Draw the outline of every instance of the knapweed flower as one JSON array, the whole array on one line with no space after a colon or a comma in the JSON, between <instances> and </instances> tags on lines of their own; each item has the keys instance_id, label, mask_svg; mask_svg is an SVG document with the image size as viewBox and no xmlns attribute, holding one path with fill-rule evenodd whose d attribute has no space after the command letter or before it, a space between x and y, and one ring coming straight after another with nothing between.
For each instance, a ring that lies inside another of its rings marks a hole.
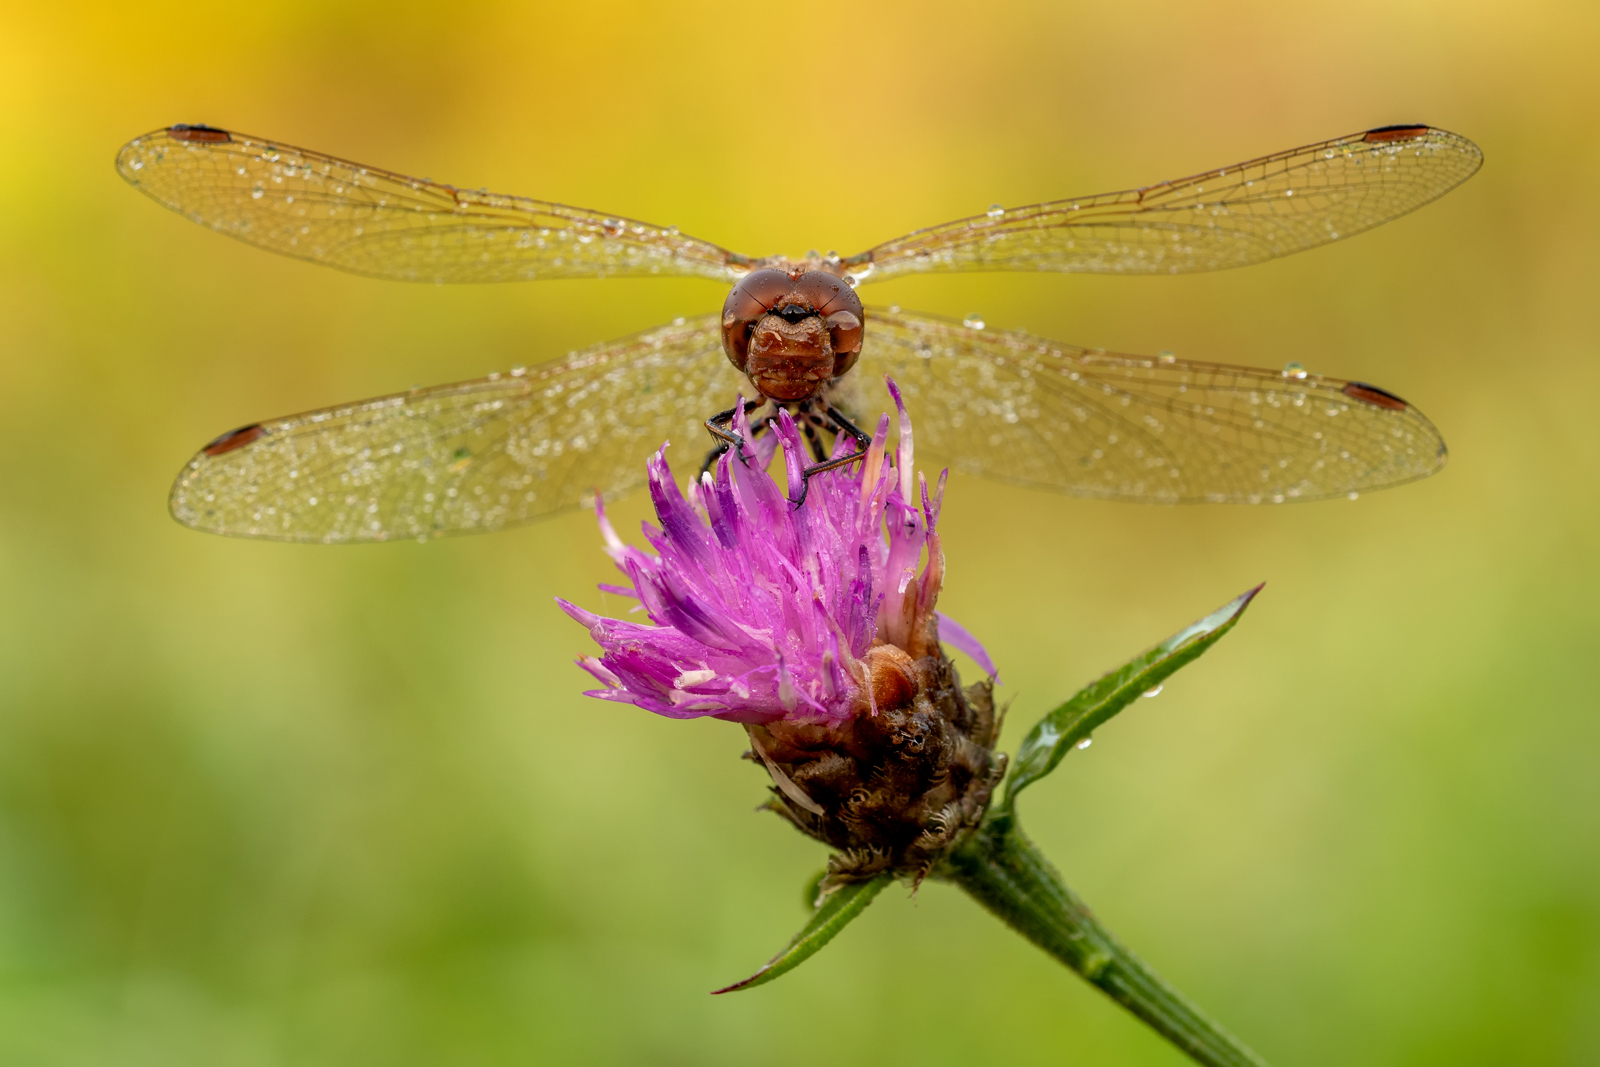
<instances>
[{"instance_id":1,"label":"knapweed flower","mask_svg":"<svg viewBox=\"0 0 1600 1067\"><path fill-rule=\"evenodd\" d=\"M739 455L726 454L699 480L680 492L662 452L648 461L649 489L660 527L645 525L644 536L655 554L624 544L597 506L604 543L628 583L602 589L638 598L651 624L604 618L561 600L562 609L588 629L603 653L578 662L604 686L588 694L676 718L714 717L745 725L755 758L774 778L773 810L840 851L829 863L835 884L893 871L921 878L961 834L978 824L1005 764L991 749L998 729L989 679L964 690L940 644L936 604L945 569L937 528L945 479L930 493L926 478L914 476L911 421L892 382L888 383L901 417L897 456L888 454L889 415L883 414L862 462L813 476L801 502L792 501L765 470L775 441L782 452L791 491L799 498L806 450L790 414L780 410L769 435ZM948 620L948 638L993 673L984 649ZM855 443L841 434L834 457L848 455ZM734 427L745 442L753 438L742 414Z\"/></svg>"},{"instance_id":2,"label":"knapweed flower","mask_svg":"<svg viewBox=\"0 0 1600 1067\"><path fill-rule=\"evenodd\" d=\"M802 436L787 412L778 411L771 433L757 439L742 414L733 422L742 446L680 492L661 452L648 462L648 483L660 526L643 526L651 551L626 546L597 506L603 540L628 583L601 588L638 599L650 624L605 618L558 600L602 648L578 662L603 685L589 695L680 719L710 716L744 725L752 745L747 757L766 766L774 785L768 807L834 849L813 917L791 943L754 975L717 992L754 988L785 973L813 954L895 877L954 883L1030 940L1081 974L1207 1067L1266 1067L1259 1057L1198 1010L1102 927L1020 829L1016 793L1049 774L1096 729L1228 633L1258 590L1250 591L1096 681L1045 715L1024 739L1004 802L988 813L990 798L1004 775L1007 757L993 750L999 724L992 697L993 667L981 646L935 610L945 565L937 531L945 479L930 493L926 480L914 474L911 421L891 380L901 426L896 456L888 455L889 415L883 415L861 460L805 480ZM950 643L973 655L991 677L964 689L940 644L941 620ZM778 448L783 454L792 501L766 471ZM849 437L835 444L834 459L852 453Z\"/></svg>"}]
</instances>

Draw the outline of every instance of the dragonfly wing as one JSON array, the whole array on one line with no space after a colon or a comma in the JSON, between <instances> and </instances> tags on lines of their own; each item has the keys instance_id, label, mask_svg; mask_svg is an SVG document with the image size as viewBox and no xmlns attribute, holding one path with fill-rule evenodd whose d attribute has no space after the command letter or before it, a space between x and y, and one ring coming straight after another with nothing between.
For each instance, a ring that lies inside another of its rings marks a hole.
<instances>
[{"instance_id":1,"label":"dragonfly wing","mask_svg":"<svg viewBox=\"0 0 1600 1067\"><path fill-rule=\"evenodd\" d=\"M900 384L915 419L917 447L961 470L1008 482L1100 498L1159 503L1255 503L1321 499L1396 485L1432 474L1446 463L1446 447L1434 426L1414 407L1376 387L1333 378L1157 357L1128 356L1071 346L1018 332L995 333L929 317L868 308L867 342L857 372L888 373Z\"/></svg>"},{"instance_id":2,"label":"dragonfly wing","mask_svg":"<svg viewBox=\"0 0 1600 1067\"><path fill-rule=\"evenodd\" d=\"M630 275L687 275L726 279L746 269L729 270L729 263L748 261L714 245L658 226L547 202L462 189L362 165L281 143L207 127L175 126L134 139L120 150L115 165L124 178L160 203L198 223L270 251L373 277L422 282L481 282Z\"/></svg>"},{"instance_id":3,"label":"dragonfly wing","mask_svg":"<svg viewBox=\"0 0 1600 1067\"><path fill-rule=\"evenodd\" d=\"M913 232L842 262L862 282L927 271L1027 270L1139 274L1192 273L1247 265L1322 245L1373 228L1436 199L1477 172L1483 157L1473 142L1447 131L1419 125L1374 129L1148 187L998 211Z\"/></svg>"},{"instance_id":4,"label":"dragonfly wing","mask_svg":"<svg viewBox=\"0 0 1600 1067\"><path fill-rule=\"evenodd\" d=\"M704 316L625 340L599 345L555 363L476 381L434 387L283 418L234 431L201 450L180 473L169 500L173 516L183 524L212 533L285 541L331 543L398 539L493 530L542 517L584 503L597 489L610 497L643 483L645 458L670 438L694 446L706 416L755 390L722 357L718 316Z\"/></svg>"}]
</instances>

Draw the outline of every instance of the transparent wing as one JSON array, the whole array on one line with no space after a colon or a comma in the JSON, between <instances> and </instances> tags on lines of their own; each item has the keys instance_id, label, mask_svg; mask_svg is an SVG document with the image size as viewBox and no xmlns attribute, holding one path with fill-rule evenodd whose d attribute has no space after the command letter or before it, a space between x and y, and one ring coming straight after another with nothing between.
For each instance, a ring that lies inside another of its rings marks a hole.
<instances>
[{"instance_id":1,"label":"transparent wing","mask_svg":"<svg viewBox=\"0 0 1600 1067\"><path fill-rule=\"evenodd\" d=\"M729 278L729 263L748 264L748 259L666 228L546 202L461 189L350 162L316 152L204 126L175 126L134 139L120 150L115 165L124 178L159 202L198 223L267 250L364 275L397 280L452 283L655 274Z\"/></svg>"},{"instance_id":2,"label":"transparent wing","mask_svg":"<svg viewBox=\"0 0 1600 1067\"><path fill-rule=\"evenodd\" d=\"M1273 371L1160 357L1127 356L1074 347L1017 332L997 334L934 318L869 308L865 348L854 375L890 374L901 385L916 425L917 448L961 470L1008 482L1094 497L1144 502L1268 503L1325 498L1391 486L1427 476L1444 466L1447 450L1435 427L1411 405L1374 386L1290 370Z\"/></svg>"},{"instance_id":3,"label":"transparent wing","mask_svg":"<svg viewBox=\"0 0 1600 1067\"><path fill-rule=\"evenodd\" d=\"M285 541L330 543L411 538L492 530L528 521L575 506L598 489L611 497L644 482L644 459L668 439L696 448L705 437L702 419L754 391L721 354L719 317L705 316L574 354L563 361L472 382L434 387L270 421L231 432L201 450L181 472L171 492L170 509L178 522L210 533Z\"/></svg>"},{"instance_id":4,"label":"transparent wing","mask_svg":"<svg viewBox=\"0 0 1600 1067\"><path fill-rule=\"evenodd\" d=\"M1325 244L1370 229L1430 202L1469 178L1482 164L1481 150L1469 140L1446 131L1418 125L1367 131L1144 188L1002 210L917 231L842 261L860 282L925 271L1027 270L1144 274L1200 272L1247 265Z\"/></svg>"}]
</instances>

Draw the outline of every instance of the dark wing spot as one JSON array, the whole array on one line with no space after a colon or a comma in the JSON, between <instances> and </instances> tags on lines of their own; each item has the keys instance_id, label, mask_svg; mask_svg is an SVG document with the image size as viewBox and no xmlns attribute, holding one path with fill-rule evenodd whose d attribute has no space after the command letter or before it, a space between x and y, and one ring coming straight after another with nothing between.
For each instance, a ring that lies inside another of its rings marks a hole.
<instances>
[{"instance_id":1,"label":"dark wing spot","mask_svg":"<svg viewBox=\"0 0 1600 1067\"><path fill-rule=\"evenodd\" d=\"M1408 406L1407 402L1397 396L1382 389L1365 383L1352 381L1346 384L1342 390L1343 394L1354 399L1371 405L1390 410L1406 410Z\"/></svg>"},{"instance_id":2,"label":"dark wing spot","mask_svg":"<svg viewBox=\"0 0 1600 1067\"><path fill-rule=\"evenodd\" d=\"M224 433L205 446L203 453L209 457L216 457L243 447L261 438L267 432L261 424L252 424Z\"/></svg>"},{"instance_id":3,"label":"dark wing spot","mask_svg":"<svg viewBox=\"0 0 1600 1067\"><path fill-rule=\"evenodd\" d=\"M225 143L231 141L231 135L225 130L202 124L177 124L167 129L168 136L174 140L190 142Z\"/></svg>"},{"instance_id":4,"label":"dark wing spot","mask_svg":"<svg viewBox=\"0 0 1600 1067\"><path fill-rule=\"evenodd\" d=\"M1431 129L1427 125L1407 124L1405 125L1392 125L1371 129L1364 134L1363 141L1369 143L1383 143L1418 139L1424 137Z\"/></svg>"}]
</instances>

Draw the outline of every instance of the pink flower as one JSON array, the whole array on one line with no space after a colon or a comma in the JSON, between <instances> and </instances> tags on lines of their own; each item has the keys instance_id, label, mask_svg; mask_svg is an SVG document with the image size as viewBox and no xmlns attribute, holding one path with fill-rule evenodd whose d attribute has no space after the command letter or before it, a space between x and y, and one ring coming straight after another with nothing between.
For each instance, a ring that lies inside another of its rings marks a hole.
<instances>
[{"instance_id":1,"label":"pink flower","mask_svg":"<svg viewBox=\"0 0 1600 1067\"><path fill-rule=\"evenodd\" d=\"M945 478L931 494L924 478L913 479L911 423L896 387L887 383L899 411L900 437L893 464L887 452L889 416L883 415L862 461L812 477L801 505L788 499L765 469L779 447L796 497L805 455L799 432L787 412L741 456L724 455L714 470L680 494L661 452L648 462L649 486L660 526L643 528L654 554L623 544L599 511L607 549L629 584L601 588L639 598L653 626L605 618L558 599L565 612L587 627L603 653L578 662L604 685L588 694L677 718L711 716L745 724L754 759L765 765L774 783L769 808L833 848L826 888L893 872L919 881L980 820L1004 771L1005 757L992 751L999 724L989 679L964 688L939 643L937 600L945 568L937 528ZM947 622L946 636L993 675L988 655L964 629ZM856 445L843 434L834 457L847 456ZM753 439L742 416L734 428L746 442Z\"/></svg>"},{"instance_id":2,"label":"pink flower","mask_svg":"<svg viewBox=\"0 0 1600 1067\"><path fill-rule=\"evenodd\" d=\"M892 381L888 386L900 414L900 437L894 465L886 451L890 417L884 413L862 462L812 477L803 505L794 505L765 469L775 443L783 452L790 487L798 487L805 454L800 433L787 412L780 412L772 433L746 449L746 461L727 453L700 481L681 493L660 451L648 462L650 494L661 525L643 529L654 554L623 544L598 506L600 527L609 552L629 584L601 588L639 598L653 626L603 617L558 599L562 609L589 629L603 653L578 662L605 686L587 695L636 705L673 718L708 716L744 723L839 724L856 715L875 712L878 699L899 687L906 661L938 653L934 606L945 566L936 530L945 479L931 495L924 477L913 478L913 440L909 416ZM980 646L952 623L952 636L993 673ZM834 456L849 454L855 442L840 434ZM749 442L749 426L741 416L734 428Z\"/></svg>"}]
</instances>

